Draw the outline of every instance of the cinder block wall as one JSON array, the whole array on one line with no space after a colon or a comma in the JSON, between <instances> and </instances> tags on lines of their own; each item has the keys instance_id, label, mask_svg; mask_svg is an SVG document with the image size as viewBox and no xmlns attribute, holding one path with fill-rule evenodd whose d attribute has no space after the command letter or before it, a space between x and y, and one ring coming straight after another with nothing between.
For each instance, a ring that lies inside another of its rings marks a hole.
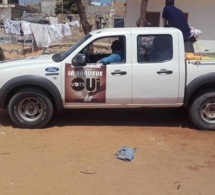
<instances>
[{"instance_id":1,"label":"cinder block wall","mask_svg":"<svg viewBox=\"0 0 215 195\"><path fill-rule=\"evenodd\" d=\"M125 18L126 14L126 2L124 1L115 1L117 2L113 3L113 9L115 10L114 15L114 17L121 17Z\"/></svg>"},{"instance_id":2,"label":"cinder block wall","mask_svg":"<svg viewBox=\"0 0 215 195\"><path fill-rule=\"evenodd\" d=\"M106 26L105 27L113 27L113 23L112 22L112 26L109 25L110 18L110 14L111 8L114 10L114 14L112 15L112 19L115 17L120 17L125 18L126 16L126 1L124 0L116 0L115 2L114 0L112 7L110 6L96 6L90 5L86 7L87 18L88 18L89 23L93 25L92 30L96 29L97 28L96 23L98 20L98 16L102 16L103 17L102 22L106 22ZM75 42L79 40L84 34L84 33L81 27L80 28L74 27L72 27L73 36L67 38L74 42ZM80 21L79 15L72 15L73 20L76 20Z\"/></svg>"}]
</instances>

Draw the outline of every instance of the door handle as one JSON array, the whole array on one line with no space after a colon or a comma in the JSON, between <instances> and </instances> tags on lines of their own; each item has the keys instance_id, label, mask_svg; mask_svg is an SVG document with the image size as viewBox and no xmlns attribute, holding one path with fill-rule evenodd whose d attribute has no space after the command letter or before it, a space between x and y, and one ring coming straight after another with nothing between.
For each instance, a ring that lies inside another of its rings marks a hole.
<instances>
[{"instance_id":1,"label":"door handle","mask_svg":"<svg viewBox=\"0 0 215 195\"><path fill-rule=\"evenodd\" d=\"M159 74L172 74L174 72L172 70L162 69L156 73Z\"/></svg>"},{"instance_id":2,"label":"door handle","mask_svg":"<svg viewBox=\"0 0 215 195\"><path fill-rule=\"evenodd\" d=\"M126 75L128 73L126 71L116 70L113 72L111 72L111 75L117 76Z\"/></svg>"}]
</instances>

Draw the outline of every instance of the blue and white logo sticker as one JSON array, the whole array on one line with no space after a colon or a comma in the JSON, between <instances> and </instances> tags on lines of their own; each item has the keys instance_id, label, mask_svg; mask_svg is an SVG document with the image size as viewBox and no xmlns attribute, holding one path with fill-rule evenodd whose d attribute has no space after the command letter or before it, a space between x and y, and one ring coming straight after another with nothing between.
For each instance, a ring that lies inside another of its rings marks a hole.
<instances>
[{"instance_id":1,"label":"blue and white logo sticker","mask_svg":"<svg viewBox=\"0 0 215 195\"><path fill-rule=\"evenodd\" d=\"M50 73L53 72L51 73L55 72L58 72L59 70L59 68L55 67L49 67L45 69L45 71Z\"/></svg>"}]
</instances>

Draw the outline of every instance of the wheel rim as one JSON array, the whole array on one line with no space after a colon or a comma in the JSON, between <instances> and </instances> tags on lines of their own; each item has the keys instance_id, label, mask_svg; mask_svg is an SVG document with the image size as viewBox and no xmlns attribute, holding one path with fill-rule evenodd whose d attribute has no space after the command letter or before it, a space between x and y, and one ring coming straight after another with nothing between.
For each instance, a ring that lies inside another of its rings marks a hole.
<instances>
[{"instance_id":1,"label":"wheel rim","mask_svg":"<svg viewBox=\"0 0 215 195\"><path fill-rule=\"evenodd\" d=\"M201 116L203 120L209 123L215 123L215 100L211 100L206 102L202 105L201 110Z\"/></svg>"},{"instance_id":2,"label":"wheel rim","mask_svg":"<svg viewBox=\"0 0 215 195\"><path fill-rule=\"evenodd\" d=\"M21 118L26 121L31 122L38 120L43 114L44 110L44 108L42 102L38 99L33 97L29 97L24 99L19 103L18 108L18 112Z\"/></svg>"}]
</instances>

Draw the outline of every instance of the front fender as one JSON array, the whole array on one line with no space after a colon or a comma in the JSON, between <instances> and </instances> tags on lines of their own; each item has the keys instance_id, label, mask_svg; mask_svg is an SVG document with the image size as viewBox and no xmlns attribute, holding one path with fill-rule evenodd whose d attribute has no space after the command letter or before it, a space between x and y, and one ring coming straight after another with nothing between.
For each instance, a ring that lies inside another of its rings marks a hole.
<instances>
[{"instance_id":1,"label":"front fender","mask_svg":"<svg viewBox=\"0 0 215 195\"><path fill-rule=\"evenodd\" d=\"M38 87L43 89L49 93L52 97L56 105L57 109L59 112L63 110L63 104L62 100L61 95L57 87L49 80L43 77L34 75L26 75L24 76L19 76L12 79L8 81L4 84L0 90L0 107L1 109L5 109L7 105L7 101L11 93L13 93L13 91L18 89L22 89L22 87L26 87L30 86L33 87Z\"/></svg>"}]
</instances>

